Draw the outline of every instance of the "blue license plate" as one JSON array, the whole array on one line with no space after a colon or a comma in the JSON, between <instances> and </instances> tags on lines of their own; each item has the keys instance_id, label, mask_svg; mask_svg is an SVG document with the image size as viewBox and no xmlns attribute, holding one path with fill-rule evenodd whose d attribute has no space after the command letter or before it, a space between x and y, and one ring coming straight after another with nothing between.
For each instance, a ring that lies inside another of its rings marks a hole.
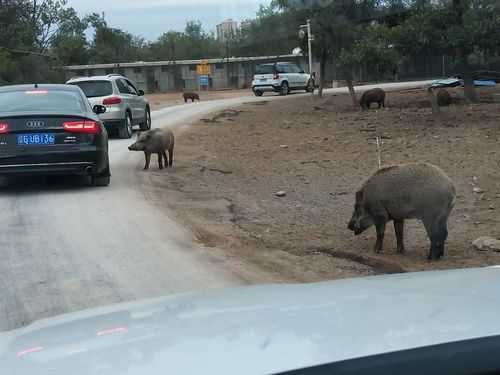
<instances>
[{"instance_id":1,"label":"blue license plate","mask_svg":"<svg viewBox=\"0 0 500 375\"><path fill-rule=\"evenodd\" d=\"M55 138L54 134L46 133L35 133L31 134L17 134L17 145L51 145L55 144Z\"/></svg>"}]
</instances>

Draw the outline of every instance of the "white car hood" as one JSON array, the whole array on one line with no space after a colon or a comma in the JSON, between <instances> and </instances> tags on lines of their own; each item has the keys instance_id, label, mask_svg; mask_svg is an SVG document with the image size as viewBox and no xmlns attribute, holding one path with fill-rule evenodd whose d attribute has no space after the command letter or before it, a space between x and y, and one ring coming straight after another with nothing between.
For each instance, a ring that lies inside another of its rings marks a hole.
<instances>
[{"instance_id":1,"label":"white car hood","mask_svg":"<svg viewBox=\"0 0 500 375\"><path fill-rule=\"evenodd\" d=\"M428 272L350 279L312 284L254 286L172 296L153 300L118 305L70 314L37 322L21 329L0 334L0 373L12 375L38 374L107 375L194 374L266 374L405 349L500 334L500 268L492 268Z\"/></svg>"}]
</instances>

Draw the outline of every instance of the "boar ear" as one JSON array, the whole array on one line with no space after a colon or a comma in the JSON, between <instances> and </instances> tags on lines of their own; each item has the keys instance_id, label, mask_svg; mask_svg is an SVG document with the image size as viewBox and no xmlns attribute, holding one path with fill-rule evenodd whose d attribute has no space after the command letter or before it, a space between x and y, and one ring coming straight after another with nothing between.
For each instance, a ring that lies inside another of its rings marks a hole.
<instances>
[{"instance_id":1,"label":"boar ear","mask_svg":"<svg viewBox=\"0 0 500 375\"><path fill-rule=\"evenodd\" d=\"M364 197L363 191L358 191L357 193L356 191L356 195L355 197L357 202L363 201L363 197Z\"/></svg>"}]
</instances>

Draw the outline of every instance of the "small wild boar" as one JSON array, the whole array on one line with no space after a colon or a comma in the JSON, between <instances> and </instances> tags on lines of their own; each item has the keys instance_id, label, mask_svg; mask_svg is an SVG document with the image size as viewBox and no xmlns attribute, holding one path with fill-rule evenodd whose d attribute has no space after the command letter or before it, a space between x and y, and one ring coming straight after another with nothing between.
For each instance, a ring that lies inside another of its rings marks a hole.
<instances>
[{"instance_id":1,"label":"small wild boar","mask_svg":"<svg viewBox=\"0 0 500 375\"><path fill-rule=\"evenodd\" d=\"M385 91L379 88L375 88L365 91L362 95L360 101L360 106L364 109L369 109L372 102L373 103L378 103L378 108L385 107Z\"/></svg>"},{"instance_id":2,"label":"small wild boar","mask_svg":"<svg viewBox=\"0 0 500 375\"><path fill-rule=\"evenodd\" d=\"M187 92L183 94L183 97L186 104L190 98L193 103L196 100L200 101L200 98L198 94L196 93L191 92Z\"/></svg>"},{"instance_id":3,"label":"small wild boar","mask_svg":"<svg viewBox=\"0 0 500 375\"><path fill-rule=\"evenodd\" d=\"M444 89L440 89L437 93L437 102L439 106L448 106L452 103L452 99L451 96L448 91Z\"/></svg>"},{"instance_id":4,"label":"small wild boar","mask_svg":"<svg viewBox=\"0 0 500 375\"><path fill-rule=\"evenodd\" d=\"M444 246L448 235L447 221L456 199L455 188L451 179L440 169L432 164L424 163L413 163L387 167L379 170L367 180L356 194L354 211L348 227L355 235L359 235L371 226L376 225L377 239L374 250L378 253L382 251L386 222L393 220L397 241L397 253L404 253L403 235L405 219L418 219L423 222L431 243L428 259L439 259L444 253Z\"/></svg>"},{"instance_id":5,"label":"small wild boar","mask_svg":"<svg viewBox=\"0 0 500 375\"><path fill-rule=\"evenodd\" d=\"M158 156L158 161L159 169L163 169L163 164L162 160L164 159L165 163L165 167L172 167L173 163L173 155L175 139L171 130L167 129L154 129L147 131L138 133L136 142L128 147L130 151L143 151L145 155L145 170L149 169L151 154L155 152ZM168 158L166 152L168 150Z\"/></svg>"}]
</instances>

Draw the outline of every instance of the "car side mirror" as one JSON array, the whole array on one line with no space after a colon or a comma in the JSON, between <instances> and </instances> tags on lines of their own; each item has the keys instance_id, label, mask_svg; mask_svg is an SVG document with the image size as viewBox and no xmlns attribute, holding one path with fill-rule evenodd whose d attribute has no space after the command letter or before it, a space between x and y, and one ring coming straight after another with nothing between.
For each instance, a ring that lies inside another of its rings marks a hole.
<instances>
[{"instance_id":1,"label":"car side mirror","mask_svg":"<svg viewBox=\"0 0 500 375\"><path fill-rule=\"evenodd\" d=\"M138 91L138 95L140 96L144 96L145 92L144 91L139 89Z\"/></svg>"},{"instance_id":2,"label":"car side mirror","mask_svg":"<svg viewBox=\"0 0 500 375\"><path fill-rule=\"evenodd\" d=\"M93 112L98 115L106 112L106 107L102 105L94 105L93 108Z\"/></svg>"},{"instance_id":3,"label":"car side mirror","mask_svg":"<svg viewBox=\"0 0 500 375\"><path fill-rule=\"evenodd\" d=\"M302 68L299 72L299 73L304 74L305 72Z\"/></svg>"}]
</instances>

